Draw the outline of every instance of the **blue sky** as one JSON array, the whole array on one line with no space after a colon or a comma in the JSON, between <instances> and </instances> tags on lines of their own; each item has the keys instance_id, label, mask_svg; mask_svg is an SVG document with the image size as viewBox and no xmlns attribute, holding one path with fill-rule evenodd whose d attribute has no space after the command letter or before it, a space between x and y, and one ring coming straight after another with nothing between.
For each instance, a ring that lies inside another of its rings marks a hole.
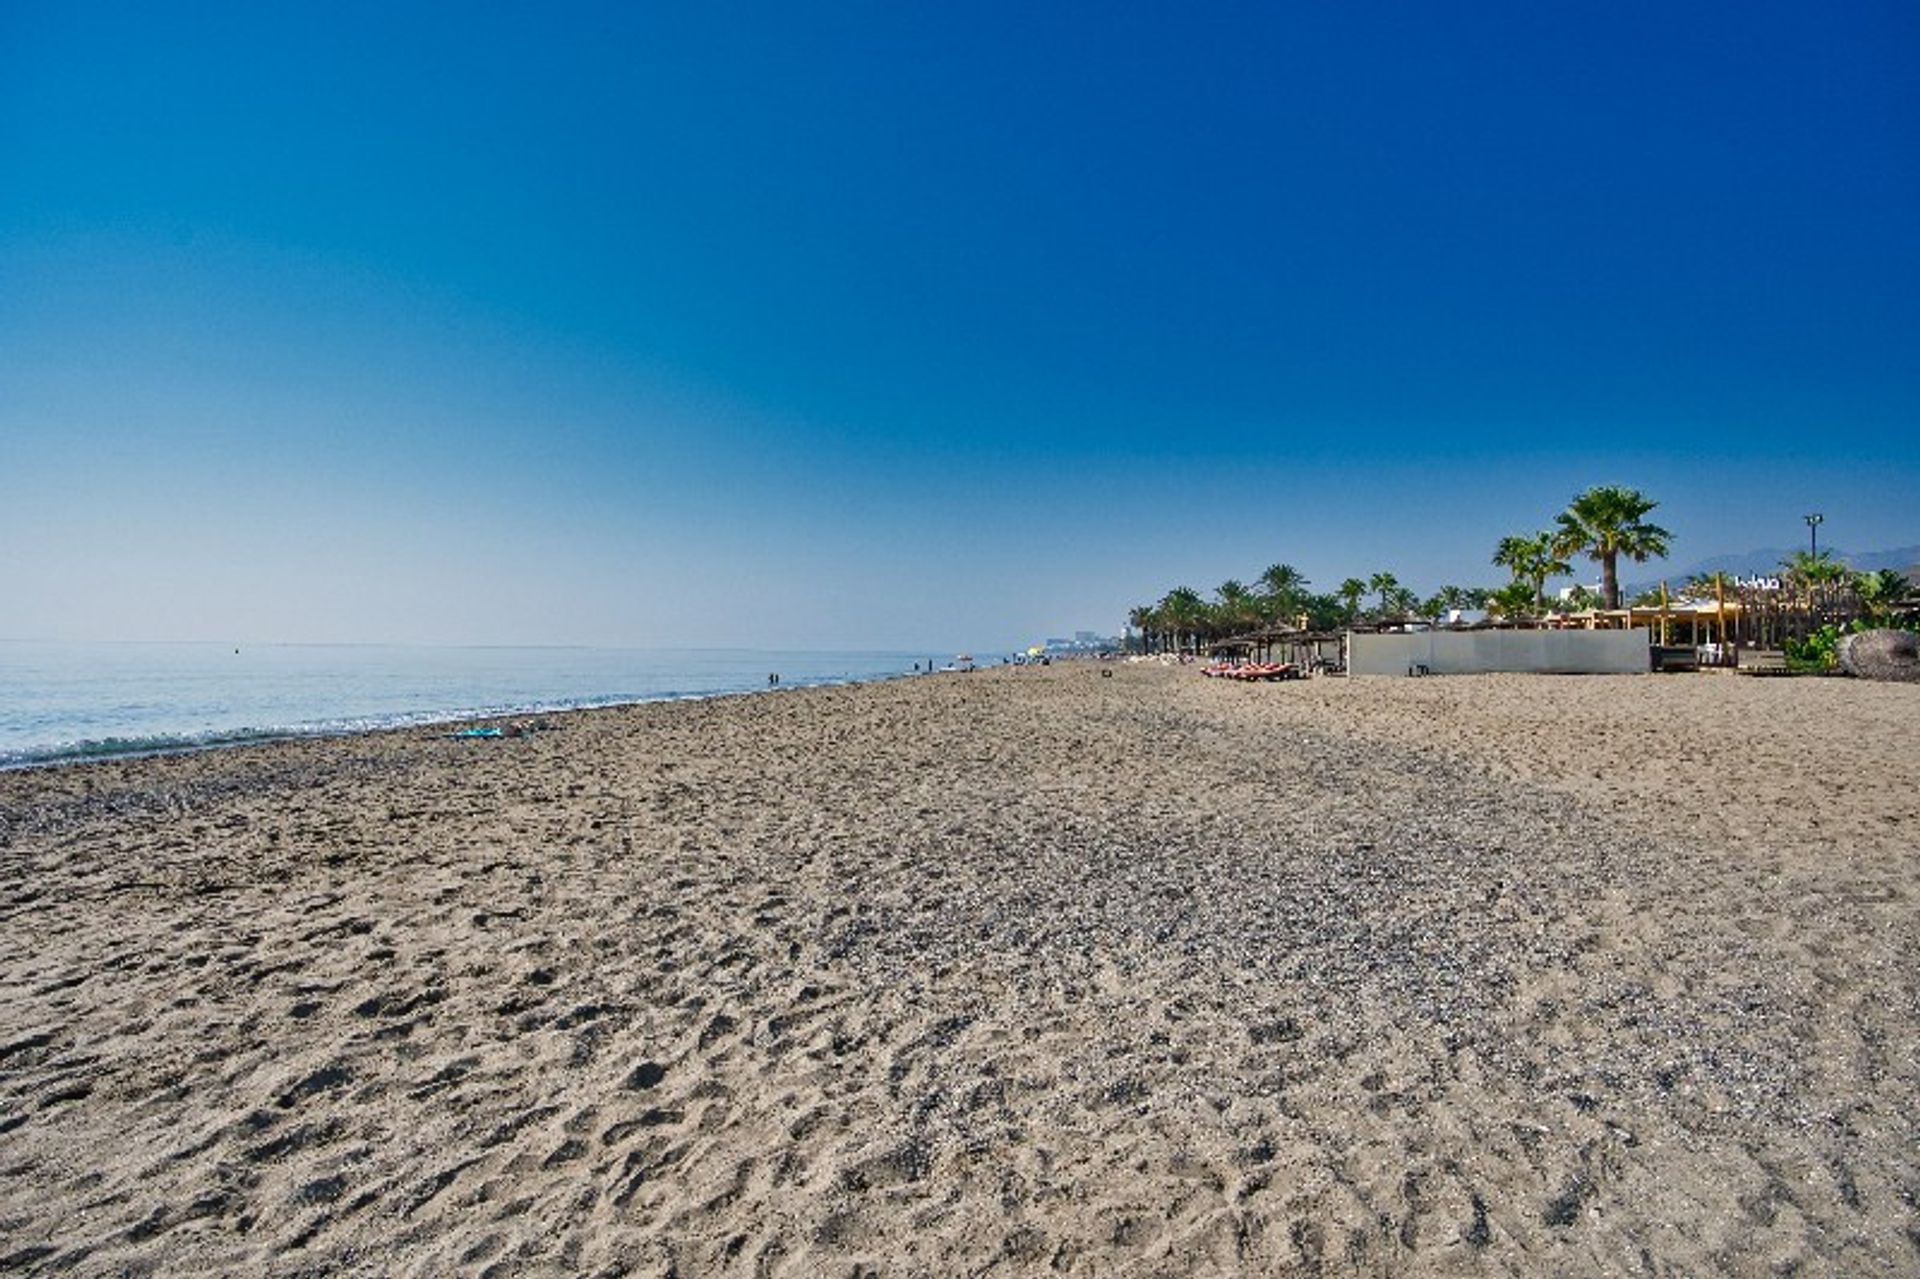
<instances>
[{"instance_id":1,"label":"blue sky","mask_svg":"<svg viewBox=\"0 0 1920 1279\"><path fill-rule=\"evenodd\" d=\"M0 636L900 646L1004 643L1120 623L1130 605L1289 560L1321 586L1386 568L1414 586L1496 582L1493 542L1541 526L1583 486L1625 482L1658 497L1680 563L1803 537L1802 513L1824 511L1823 542L1861 551L1920 541L1920 8L1900 2L1808 5L765 5L497 7L0 5L0 545Z\"/></svg>"}]
</instances>

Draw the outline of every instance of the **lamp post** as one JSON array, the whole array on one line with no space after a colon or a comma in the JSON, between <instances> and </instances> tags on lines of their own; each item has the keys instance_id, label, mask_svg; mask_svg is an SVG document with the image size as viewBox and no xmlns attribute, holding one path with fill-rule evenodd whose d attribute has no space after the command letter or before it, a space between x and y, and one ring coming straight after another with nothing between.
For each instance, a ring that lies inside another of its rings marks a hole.
<instances>
[{"instance_id":1,"label":"lamp post","mask_svg":"<svg viewBox=\"0 0 1920 1279\"><path fill-rule=\"evenodd\" d=\"M1817 529L1824 519L1824 515L1820 513L1811 513L1803 517L1810 530L1810 554L1817 559Z\"/></svg>"}]
</instances>

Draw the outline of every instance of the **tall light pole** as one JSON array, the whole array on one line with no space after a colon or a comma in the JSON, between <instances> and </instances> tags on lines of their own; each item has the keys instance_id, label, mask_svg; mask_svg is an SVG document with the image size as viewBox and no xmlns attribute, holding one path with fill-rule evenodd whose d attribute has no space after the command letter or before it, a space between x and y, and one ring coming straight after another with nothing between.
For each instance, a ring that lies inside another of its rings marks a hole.
<instances>
[{"instance_id":1,"label":"tall light pole","mask_svg":"<svg viewBox=\"0 0 1920 1279\"><path fill-rule=\"evenodd\" d=\"M1820 513L1811 513L1803 517L1810 529L1810 554L1817 559L1817 529L1824 519L1824 515Z\"/></svg>"}]
</instances>

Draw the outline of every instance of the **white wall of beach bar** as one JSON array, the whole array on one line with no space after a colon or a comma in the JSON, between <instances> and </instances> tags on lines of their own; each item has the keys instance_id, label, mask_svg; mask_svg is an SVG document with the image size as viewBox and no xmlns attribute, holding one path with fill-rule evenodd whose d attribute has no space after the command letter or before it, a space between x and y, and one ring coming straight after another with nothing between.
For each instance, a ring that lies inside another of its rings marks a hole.
<instances>
[{"instance_id":1,"label":"white wall of beach bar","mask_svg":"<svg viewBox=\"0 0 1920 1279\"><path fill-rule=\"evenodd\" d=\"M1646 674L1651 667L1649 630L1641 628L1629 630L1527 630L1435 631L1400 634L1350 633L1348 667L1350 675L1406 676L1421 672L1434 675L1509 672L1572 674Z\"/></svg>"}]
</instances>

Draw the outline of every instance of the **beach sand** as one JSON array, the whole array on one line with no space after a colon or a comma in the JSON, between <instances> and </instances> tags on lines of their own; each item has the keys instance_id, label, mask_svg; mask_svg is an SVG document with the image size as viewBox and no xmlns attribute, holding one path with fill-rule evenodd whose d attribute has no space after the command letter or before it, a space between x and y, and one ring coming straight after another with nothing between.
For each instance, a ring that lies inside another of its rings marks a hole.
<instances>
[{"instance_id":1,"label":"beach sand","mask_svg":"<svg viewBox=\"0 0 1920 1279\"><path fill-rule=\"evenodd\" d=\"M1072 665L573 714L526 738L462 742L418 730L0 775L0 1271L71 1274L661 1275L1915 1273L1920 1244L1920 688L1813 679L1473 677L1235 686L1152 665Z\"/></svg>"}]
</instances>

